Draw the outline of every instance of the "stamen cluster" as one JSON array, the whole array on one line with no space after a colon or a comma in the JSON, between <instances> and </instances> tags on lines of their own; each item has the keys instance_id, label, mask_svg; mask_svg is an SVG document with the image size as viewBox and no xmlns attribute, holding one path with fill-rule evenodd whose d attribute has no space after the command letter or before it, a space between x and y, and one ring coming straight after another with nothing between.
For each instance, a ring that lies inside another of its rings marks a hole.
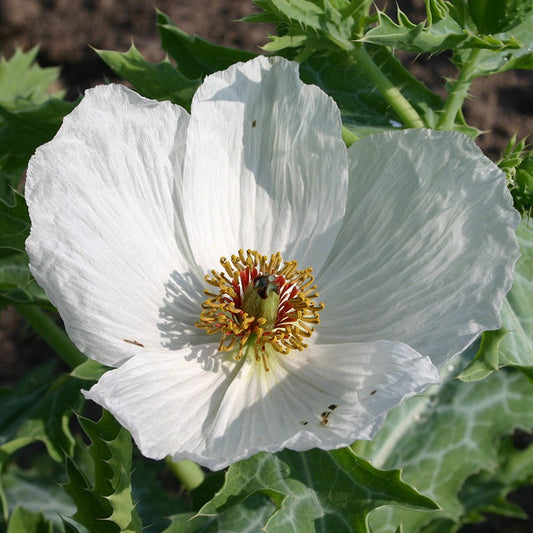
<instances>
[{"instance_id":1,"label":"stamen cluster","mask_svg":"<svg viewBox=\"0 0 533 533\"><path fill-rule=\"evenodd\" d=\"M208 299L202 304L203 310L196 326L206 330L208 334L221 334L219 350L225 352L235 350L237 361L241 358L248 348L253 348L255 359L263 362L265 370L269 370L267 361L268 347L281 354L287 355L291 349L302 350L308 346L303 340L310 337L314 330L313 325L319 323L319 312L324 306L313 301L318 295L311 268L297 270L297 261L284 262L279 251L268 258L252 250L239 250L238 255L232 255L230 260L223 257L219 260L225 271L221 272L212 271L204 277L208 284L215 287L218 291L205 290ZM251 307L248 302L254 290L265 302L265 312L257 311L257 305ZM275 305L273 319L266 310L268 305ZM269 291L265 291L265 283L273 288ZM256 309L255 315L250 312L251 308ZM269 295L274 297L266 301Z\"/></svg>"}]
</instances>

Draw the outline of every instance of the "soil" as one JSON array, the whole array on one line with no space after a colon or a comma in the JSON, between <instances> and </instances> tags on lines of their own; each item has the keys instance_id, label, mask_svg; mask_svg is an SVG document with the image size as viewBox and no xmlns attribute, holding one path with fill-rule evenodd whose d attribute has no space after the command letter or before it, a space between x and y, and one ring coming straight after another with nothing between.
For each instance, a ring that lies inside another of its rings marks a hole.
<instances>
[{"instance_id":1,"label":"soil","mask_svg":"<svg viewBox=\"0 0 533 533\"><path fill-rule=\"evenodd\" d=\"M101 62L92 48L127 51L132 41L148 60L155 62L163 58L156 29L154 8L151 0L0 0L0 54L8 58L18 46L25 50L40 45L38 60L42 66L56 65L62 68L60 83L67 91L67 98L74 99L87 88L117 77ZM521 138L533 131L533 72L512 71L502 74L476 80L472 87L465 109L467 122L486 132L477 140L480 146L491 159L497 160L513 134ZM157 0L157 8L170 16L174 23L187 32L197 34L216 43L257 51L267 40L268 26L245 24L236 21L255 10L250 0ZM28 369L51 357L51 350L25 327L24 322L12 308L0 312L0 385L11 384ZM455 70L446 54L430 58L405 55L403 60L410 70L431 88L444 96L442 79L456 76ZM464 533L533 531L533 521L525 522L497 517L484 524L465 528ZM399 5L416 20L423 18L423 0L400 0ZM531 514L532 492L522 492L516 496Z\"/></svg>"}]
</instances>

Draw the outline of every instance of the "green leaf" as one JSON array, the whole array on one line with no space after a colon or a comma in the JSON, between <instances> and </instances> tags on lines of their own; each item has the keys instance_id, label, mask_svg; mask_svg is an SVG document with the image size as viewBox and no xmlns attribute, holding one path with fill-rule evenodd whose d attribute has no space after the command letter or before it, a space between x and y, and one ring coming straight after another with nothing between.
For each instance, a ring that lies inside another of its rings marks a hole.
<instances>
[{"instance_id":1,"label":"green leaf","mask_svg":"<svg viewBox=\"0 0 533 533\"><path fill-rule=\"evenodd\" d=\"M74 445L74 440L68 426L68 422L72 414L72 409L81 406L83 400L79 392L80 382L65 375L54 378L48 374L54 366L48 365L39 368L23 379L13 390L7 389L0 390L0 396L3 408L0 412L0 452L8 449L13 451L11 443L24 440L30 442L41 441L45 444L50 455L55 461L62 461L64 453L71 453Z\"/></svg>"},{"instance_id":2,"label":"green leaf","mask_svg":"<svg viewBox=\"0 0 533 533\"><path fill-rule=\"evenodd\" d=\"M5 304L19 303L26 304L38 304L47 307L51 307L44 290L37 283L31 274L28 264L28 255L24 252L15 254L3 258L0 252L0 305Z\"/></svg>"},{"instance_id":3,"label":"green leaf","mask_svg":"<svg viewBox=\"0 0 533 533\"><path fill-rule=\"evenodd\" d=\"M132 489L133 499L136 503L136 509L144 526L143 533L159 533L169 526L173 514L190 511L191 507L185 499L179 497L164 487L160 480L165 471L165 462L160 462L140 460L134 460L134 465L132 473Z\"/></svg>"},{"instance_id":4,"label":"green leaf","mask_svg":"<svg viewBox=\"0 0 533 533\"><path fill-rule=\"evenodd\" d=\"M506 39L510 37L521 43L520 47L501 51L493 50L480 50L477 55L475 65L471 69L471 78L491 75L513 69L533 69L533 33L531 29L533 26L533 10L523 18L520 23L507 33L497 34L493 37L500 39ZM457 65L462 65L467 60L468 52L459 50L454 53L453 60Z\"/></svg>"},{"instance_id":5,"label":"green leaf","mask_svg":"<svg viewBox=\"0 0 533 533\"><path fill-rule=\"evenodd\" d=\"M107 367L92 359L87 359L71 371L70 375L76 378L89 381L96 381L106 372L111 368Z\"/></svg>"},{"instance_id":6,"label":"green leaf","mask_svg":"<svg viewBox=\"0 0 533 533\"><path fill-rule=\"evenodd\" d=\"M530 220L533 215L533 151L529 150L524 158L515 169L514 188L511 186L511 192L515 203L515 207L521 212L523 216L529 216Z\"/></svg>"},{"instance_id":7,"label":"green leaf","mask_svg":"<svg viewBox=\"0 0 533 533\"><path fill-rule=\"evenodd\" d=\"M507 500L507 495L512 491L522 486L533 484L533 447L531 443L525 450L518 450L514 445L511 438L504 438L500 444L498 451L498 462L499 466L495 473L484 470L468 479L461 489L459 498L463 505L467 516L466 521L477 521L486 513L497 514L517 518L527 519L527 514L523 509Z\"/></svg>"},{"instance_id":8,"label":"green leaf","mask_svg":"<svg viewBox=\"0 0 533 533\"><path fill-rule=\"evenodd\" d=\"M207 75L220 70L224 70L236 62L247 61L253 58L258 54L246 51L213 44L197 36L190 35L176 27L168 16L158 10L157 15L158 28L161 39L161 47L176 61L178 70L187 78L197 80L201 79Z\"/></svg>"},{"instance_id":9,"label":"green leaf","mask_svg":"<svg viewBox=\"0 0 533 533\"><path fill-rule=\"evenodd\" d=\"M159 63L155 64L147 62L133 44L128 51L124 53L112 51L96 51L105 63L118 75L131 83L140 94L148 98L162 101L168 100L189 110L193 94L199 85L201 81L188 79L182 74L166 59Z\"/></svg>"},{"instance_id":10,"label":"green leaf","mask_svg":"<svg viewBox=\"0 0 533 533\"><path fill-rule=\"evenodd\" d=\"M509 188L513 198L514 207L525 217L533 215L533 149L526 144L528 137L526 137L517 142L515 134L509 142L499 162L498 160L498 165L506 174L509 184Z\"/></svg>"},{"instance_id":11,"label":"green leaf","mask_svg":"<svg viewBox=\"0 0 533 533\"><path fill-rule=\"evenodd\" d=\"M521 254L514 271L514 281L511 289L503 303L502 312L503 329L493 332L486 332L483 336L483 341L477 356L458 378L467 381L484 378L499 367L514 366L529 374L533 371L533 316L531 312L531 303L533 299L533 222L527 217L521 223L517 230Z\"/></svg>"},{"instance_id":12,"label":"green leaf","mask_svg":"<svg viewBox=\"0 0 533 533\"><path fill-rule=\"evenodd\" d=\"M45 519L42 513L34 513L22 507L18 507L13 513L8 524L7 533L52 533L52 524Z\"/></svg>"},{"instance_id":13,"label":"green leaf","mask_svg":"<svg viewBox=\"0 0 533 533\"><path fill-rule=\"evenodd\" d=\"M12 57L8 60L0 56L0 106L13 110L41 105L52 97L63 97L61 92L50 93L48 89L57 79L59 75L59 69L52 67L42 68L34 63L39 49L36 47L27 52L17 49Z\"/></svg>"},{"instance_id":14,"label":"green leaf","mask_svg":"<svg viewBox=\"0 0 533 533\"><path fill-rule=\"evenodd\" d=\"M410 507L434 508L433 501L423 497L400 480L400 473L396 471L378 471L347 448L330 452L315 450L300 452L284 451L275 455L263 453L231 466L227 472L225 484L212 500L202 507L198 514L202 516L214 516L258 493L268 495L276 505L275 511L258 529L267 532L287 531L310 532L315 530L334 531L342 524L345 531L366 531L366 516L372 509L385 505L400 505ZM334 491L331 485L332 478L336 481Z\"/></svg>"},{"instance_id":15,"label":"green leaf","mask_svg":"<svg viewBox=\"0 0 533 533\"><path fill-rule=\"evenodd\" d=\"M64 115L72 109L72 105L55 99L63 94L57 92L53 94L48 92L50 85L56 81L59 71L55 68L42 68L34 64L38 49L34 48L28 52L16 51L9 61L0 57L0 198L11 199L12 189L16 188L30 158L37 146L51 139L57 130Z\"/></svg>"},{"instance_id":16,"label":"green leaf","mask_svg":"<svg viewBox=\"0 0 533 533\"><path fill-rule=\"evenodd\" d=\"M77 509L73 517L76 521L84 526L92 533L120 532L125 533L141 533L142 525L134 505L131 492L131 463L132 447L130 434L116 422L112 415L104 411L100 420L96 422L80 417L80 424L91 440L89 451L94 464L92 472L82 472L68 455L66 459L66 469L70 481L63 488L73 499Z\"/></svg>"},{"instance_id":17,"label":"green leaf","mask_svg":"<svg viewBox=\"0 0 533 533\"><path fill-rule=\"evenodd\" d=\"M533 300L533 219L525 218L517 229L517 236L519 241L521 254L515 268L513 285L504 302L502 310L502 320L503 326L508 332L502 341L499 351L499 366L506 366L510 365L524 367L533 367L533 316L531 304Z\"/></svg>"},{"instance_id":18,"label":"green leaf","mask_svg":"<svg viewBox=\"0 0 533 533\"><path fill-rule=\"evenodd\" d=\"M357 442L355 449L378 468L402 468L404 481L435 500L442 509L423 513L414 510L392 509L375 510L369 518L373 533L393 533L401 524L408 533L419 531L434 521L445 521L450 524L458 524L467 511L457 495L467 478L481 470L495 473L499 467L498 444L503 437L510 434L517 428L529 429L533 424L533 412L530 408L533 401L533 387L520 372L509 369L492 374L486 380L466 383L453 378L456 371L440 386L430 390L427 397L416 397L408 400L390 413L384 426L372 442ZM464 366L459 360L449 367ZM468 361L469 353L463 358Z\"/></svg>"},{"instance_id":19,"label":"green leaf","mask_svg":"<svg viewBox=\"0 0 533 533\"><path fill-rule=\"evenodd\" d=\"M63 518L62 522L64 530L65 533L80 533L80 530L71 523L72 522L68 520L64 518Z\"/></svg>"},{"instance_id":20,"label":"green leaf","mask_svg":"<svg viewBox=\"0 0 533 533\"><path fill-rule=\"evenodd\" d=\"M187 512L174 515L170 517L171 521L170 525L161 532L163 533L215 533L219 530L216 519L209 517L198 517L192 512ZM239 531L235 530L229 529L229 531Z\"/></svg>"},{"instance_id":21,"label":"green leaf","mask_svg":"<svg viewBox=\"0 0 533 533\"><path fill-rule=\"evenodd\" d=\"M402 12L398 11L399 15L397 23L384 13L379 12L379 25L369 30L361 40L365 42L417 53L434 53L452 49L470 49L474 48L495 50L520 49L521 43L511 36L498 38L490 35L481 35L465 27L453 17L451 13L430 25L422 23L416 25L410 22Z\"/></svg>"},{"instance_id":22,"label":"green leaf","mask_svg":"<svg viewBox=\"0 0 533 533\"><path fill-rule=\"evenodd\" d=\"M255 494L238 504L231 507L214 517L199 516L192 513L183 513L173 516L169 527L162 532L165 533L206 533L225 532L256 533L263 530L262 525L266 523L271 515L275 511L275 507L270 498L263 494ZM287 531L296 531L296 530L291 529Z\"/></svg>"},{"instance_id":23,"label":"green leaf","mask_svg":"<svg viewBox=\"0 0 533 533\"><path fill-rule=\"evenodd\" d=\"M39 106L20 110L10 110L0 107L0 198L10 198L12 189L16 187L32 155L37 147L52 139L61 125L63 117L71 111L75 104L54 99L50 99Z\"/></svg>"},{"instance_id":24,"label":"green leaf","mask_svg":"<svg viewBox=\"0 0 533 533\"><path fill-rule=\"evenodd\" d=\"M30 228L30 221L27 206L23 196L13 191L13 203L8 203L0 198L0 226L3 230L0 234L0 257L8 251L7 253L16 252L25 252L25 239L29 236Z\"/></svg>"},{"instance_id":25,"label":"green leaf","mask_svg":"<svg viewBox=\"0 0 533 533\"><path fill-rule=\"evenodd\" d=\"M62 478L63 473L58 464L49 464L51 459L43 453L37 457L32 453L32 461L40 464L32 465L31 469L23 470L11 463L2 478L5 489L7 504L11 513L16 512L16 508L22 506L28 511L38 514L42 513L45 519L54 524L54 531L62 531L62 517L73 513L75 509L70 499L57 482Z\"/></svg>"},{"instance_id":26,"label":"green leaf","mask_svg":"<svg viewBox=\"0 0 533 533\"><path fill-rule=\"evenodd\" d=\"M0 390L0 403L2 407L0 414L0 474L13 453L25 446L37 441L43 442L51 458L60 463L65 452L72 453L74 440L68 425L73 408L79 407L84 401L79 392L79 382L66 376L54 378L51 374L55 366L55 362L37 368L32 372L24 376L14 389L4 388ZM0 499L5 516L7 513L7 505L0 477Z\"/></svg>"},{"instance_id":27,"label":"green leaf","mask_svg":"<svg viewBox=\"0 0 533 533\"><path fill-rule=\"evenodd\" d=\"M28 263L28 258L25 251L25 241L29 234L30 228L30 222L27 207L23 196L13 191L13 201L11 205L0 199L0 226L3 230L0 234L0 305L14 302L19 303L38 303L44 305L49 305L46 295L30 273Z\"/></svg>"},{"instance_id":28,"label":"green leaf","mask_svg":"<svg viewBox=\"0 0 533 533\"><path fill-rule=\"evenodd\" d=\"M298 45L303 45L310 50L328 50L336 52L353 50L355 40L362 35L364 28L372 21L369 12L373 2L369 0L360 0L356 2L347 0L254 0L255 4L264 12L247 16L244 20L250 22L264 22L275 24L280 36L270 35L271 42L262 48L271 51L277 51Z\"/></svg>"},{"instance_id":29,"label":"green leaf","mask_svg":"<svg viewBox=\"0 0 533 533\"><path fill-rule=\"evenodd\" d=\"M503 329L498 330L483 332L481 343L475 359L459 374L458 378L466 382L479 380L483 379L499 368L499 353L500 345L507 331Z\"/></svg>"},{"instance_id":30,"label":"green leaf","mask_svg":"<svg viewBox=\"0 0 533 533\"><path fill-rule=\"evenodd\" d=\"M527 217L521 223L517 230L517 234L521 255L515 267L513 284L511 289L503 303L502 312L502 319L503 329L496 331L484 333L480 349L472 363L457 377L465 381L470 381L484 378L491 373L501 367L514 366L521 369L527 374L533 372L533 315L531 311L531 304L533 300L533 221Z\"/></svg>"},{"instance_id":31,"label":"green leaf","mask_svg":"<svg viewBox=\"0 0 533 533\"><path fill-rule=\"evenodd\" d=\"M481 34L495 34L508 31L514 27L526 17L533 8L533 0L468 0L467 4L470 14Z\"/></svg>"},{"instance_id":32,"label":"green leaf","mask_svg":"<svg viewBox=\"0 0 533 533\"><path fill-rule=\"evenodd\" d=\"M283 23L286 34L293 36L305 35L309 43L320 42L319 48L328 47L347 51L353 49L353 40L356 36L362 20L368 12L370 5L369 1L359 2L357 6L347 0L334 1L330 0L255 0L256 5L264 11L270 22ZM246 21L255 22L259 21L256 16L246 17ZM273 41L275 44L278 37L272 36Z\"/></svg>"}]
</instances>

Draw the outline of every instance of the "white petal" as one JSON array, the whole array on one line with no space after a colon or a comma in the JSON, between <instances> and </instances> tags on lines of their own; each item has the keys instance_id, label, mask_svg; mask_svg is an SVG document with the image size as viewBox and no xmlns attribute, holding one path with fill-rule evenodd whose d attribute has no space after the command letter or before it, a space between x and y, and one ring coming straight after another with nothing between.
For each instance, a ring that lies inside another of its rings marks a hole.
<instances>
[{"instance_id":1,"label":"white petal","mask_svg":"<svg viewBox=\"0 0 533 533\"><path fill-rule=\"evenodd\" d=\"M27 242L31 270L61 314L70 337L84 353L105 364L115 365L135 353L170 343L176 346L176 335L164 330L170 317L190 330L195 317L191 319L190 306L198 308L203 299L200 283L190 269L190 252L181 217L181 186L188 114L176 105L148 100L121 86L111 85L89 90L79 106L67 117L55 138L37 150L29 164L26 193L32 224L31 234ZM173 300L176 290L184 295L178 303Z\"/></svg>"},{"instance_id":2,"label":"white petal","mask_svg":"<svg viewBox=\"0 0 533 533\"><path fill-rule=\"evenodd\" d=\"M217 351L217 344L188 347L177 351L151 352L141 353L131 358L118 368L108 372L84 395L108 409L123 426L129 430L142 453L149 458L160 459L174 452L178 446L193 453L197 448L202 447L209 436L207 414L216 410L216 405L232 377L238 368L235 362L212 357Z\"/></svg>"},{"instance_id":3,"label":"white petal","mask_svg":"<svg viewBox=\"0 0 533 533\"><path fill-rule=\"evenodd\" d=\"M367 439L374 435L389 410L401 401L439 380L438 373L427 358L421 356L405 345L383 341L373 344L345 344L337 346L314 346L304 352L269 358L270 371L266 372L262 364L247 356L237 364L229 355L224 359L210 356L217 350L213 345L163 353L155 357L148 354L137 355L119 368L105 374L86 396L107 408L130 431L143 454L156 459L171 454L175 460L190 459L215 470L261 451L274 452L284 448L304 450L316 447L331 449L348 445L358 438Z\"/></svg>"},{"instance_id":4,"label":"white petal","mask_svg":"<svg viewBox=\"0 0 533 533\"><path fill-rule=\"evenodd\" d=\"M194 97L187 141L188 148L185 165L184 192L188 201L185 205L185 219L196 260L206 271L217 267L220 257L230 255L241 249L254 249L266 255L280 250L286 260L297 259L302 267L319 267L323 262L339 229L346 203L347 175L346 149L342 141L340 113L333 100L315 86L303 85L298 76L297 65L279 57L273 58L259 57L246 63L240 63L206 78Z\"/></svg>"},{"instance_id":5,"label":"white petal","mask_svg":"<svg viewBox=\"0 0 533 533\"><path fill-rule=\"evenodd\" d=\"M482 330L499 328L502 302L511 285L513 268L519 254L514 229L521 218L513 208L503 173L485 157L470 139L457 133L422 130L408 130L381 134L359 141L349 150L350 168L350 189L346 219L326 267L317 278L321 300L326 304L318 331L320 342L345 341L369 342L380 338L404 342L431 358L438 365L470 344Z\"/></svg>"}]
</instances>

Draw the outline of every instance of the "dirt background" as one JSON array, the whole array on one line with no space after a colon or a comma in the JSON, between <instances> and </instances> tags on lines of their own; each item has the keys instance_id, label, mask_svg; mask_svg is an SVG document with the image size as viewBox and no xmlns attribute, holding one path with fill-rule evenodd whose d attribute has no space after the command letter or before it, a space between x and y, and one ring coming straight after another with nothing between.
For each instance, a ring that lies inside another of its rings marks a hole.
<instances>
[{"instance_id":1,"label":"dirt background","mask_svg":"<svg viewBox=\"0 0 533 533\"><path fill-rule=\"evenodd\" d=\"M268 26L245 24L236 21L255 10L250 0L154 0L73 0L0 0L0 54L8 58L17 47L27 50L40 45L39 61L42 66L61 66L60 84L67 92L67 99L74 99L87 88L117 78L101 61L91 48L126 51L132 41L147 59L154 62L163 59L155 24L154 4L184 30L201 36L217 43L257 51L267 40ZM512 135L517 132L519 139L533 131L533 72L513 71L475 81L465 108L467 122L486 132L477 142L488 156L497 161ZM26 370L52 356L50 349L26 328L22 319L11 309L0 311L0 385L13 384ZM445 54L429 58L405 54L402 59L409 69L432 89L444 96L442 79L455 77L455 69ZM484 524L463 528L462 533L524 533L533 531L533 519L528 522L498 518ZM417 21L424 19L423 0L399 0L399 6ZM533 491L521 490L514 498L533 516Z\"/></svg>"}]
</instances>

